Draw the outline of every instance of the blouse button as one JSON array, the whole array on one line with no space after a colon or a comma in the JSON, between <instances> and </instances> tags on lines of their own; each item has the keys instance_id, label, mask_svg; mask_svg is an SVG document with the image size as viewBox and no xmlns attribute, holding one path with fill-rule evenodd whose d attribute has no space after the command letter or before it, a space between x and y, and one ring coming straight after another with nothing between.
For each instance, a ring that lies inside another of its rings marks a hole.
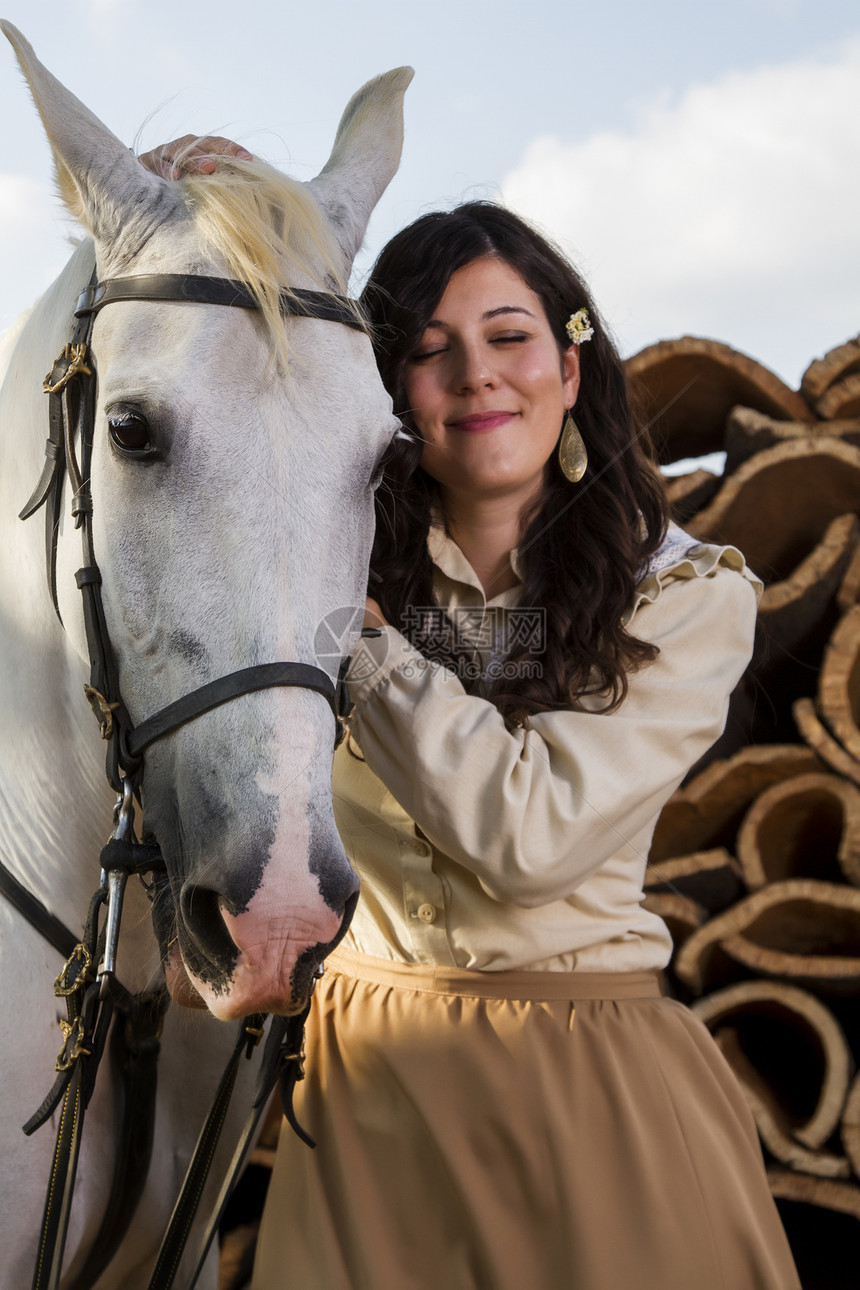
<instances>
[{"instance_id":1,"label":"blouse button","mask_svg":"<svg viewBox=\"0 0 860 1290\"><path fill-rule=\"evenodd\" d=\"M417 913L420 920L428 924L433 923L437 916L437 910L432 904L424 903L419 906Z\"/></svg>"},{"instance_id":2,"label":"blouse button","mask_svg":"<svg viewBox=\"0 0 860 1290\"><path fill-rule=\"evenodd\" d=\"M412 849L414 853L420 856L425 857L431 855L431 849L429 845L419 840L417 840L412 843Z\"/></svg>"}]
</instances>

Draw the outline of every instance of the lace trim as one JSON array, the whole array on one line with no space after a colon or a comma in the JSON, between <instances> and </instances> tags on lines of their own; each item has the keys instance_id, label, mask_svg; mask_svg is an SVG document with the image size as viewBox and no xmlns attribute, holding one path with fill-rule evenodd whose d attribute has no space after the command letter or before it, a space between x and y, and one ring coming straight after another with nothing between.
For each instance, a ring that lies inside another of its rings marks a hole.
<instances>
[{"instance_id":1,"label":"lace trim","mask_svg":"<svg viewBox=\"0 0 860 1290\"><path fill-rule=\"evenodd\" d=\"M656 574L681 561L693 550L700 547L701 543L686 532L677 524L670 522L666 535L661 545L651 558L642 575L641 580Z\"/></svg>"}]
</instances>

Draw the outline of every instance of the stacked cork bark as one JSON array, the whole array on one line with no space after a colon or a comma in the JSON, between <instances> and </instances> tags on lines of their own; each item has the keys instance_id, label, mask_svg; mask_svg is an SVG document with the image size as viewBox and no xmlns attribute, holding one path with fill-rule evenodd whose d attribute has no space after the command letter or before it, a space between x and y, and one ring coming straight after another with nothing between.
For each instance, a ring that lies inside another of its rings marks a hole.
<instances>
[{"instance_id":1,"label":"stacked cork bark","mask_svg":"<svg viewBox=\"0 0 860 1290\"><path fill-rule=\"evenodd\" d=\"M833 1254L833 1224L838 1214L846 1253L860 1245L860 963L860 336L812 363L795 392L757 362L717 342L692 338L655 344L628 361L628 375L663 464L716 452L726 453L723 475L695 469L669 481L674 517L694 538L738 546L764 583L755 656L734 696L725 735L668 804L658 824L649 861L646 904L666 918L674 938L670 986L708 1025L744 1088L764 1145L773 1193L781 1200L790 1238L794 1214L809 1267L803 1284L835 1290L854 1281L842 1278L843 1259Z\"/></svg>"},{"instance_id":2,"label":"stacked cork bark","mask_svg":"<svg viewBox=\"0 0 860 1290\"><path fill-rule=\"evenodd\" d=\"M664 917L675 939L669 986L709 1027L746 1093L765 1151L773 1193L778 1199L806 1290L856 1290L860 1225L860 843L860 336L811 364L797 392L757 362L720 343L692 338L656 343L627 362L628 375L663 464L725 452L723 474L697 468L668 484L674 517L694 538L738 546L764 583L755 656L732 701L726 733L666 806L655 832L646 882L646 904ZM245 1286L256 1226L237 1226L223 1241L219 1290ZM274 1106L253 1163L266 1176L281 1116Z\"/></svg>"}]
</instances>

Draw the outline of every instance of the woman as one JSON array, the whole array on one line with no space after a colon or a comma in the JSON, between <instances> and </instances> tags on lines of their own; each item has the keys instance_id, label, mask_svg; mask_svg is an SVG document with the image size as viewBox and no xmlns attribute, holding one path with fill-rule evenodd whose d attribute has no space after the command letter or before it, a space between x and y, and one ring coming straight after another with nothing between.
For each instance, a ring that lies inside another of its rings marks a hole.
<instances>
[{"instance_id":1,"label":"woman","mask_svg":"<svg viewBox=\"0 0 860 1290\"><path fill-rule=\"evenodd\" d=\"M350 666L351 736L335 757L334 788L339 829L364 887L348 939L330 959L309 1021L307 1073L295 1106L318 1148L310 1153L288 1130L282 1138L264 1217L253 1286L353 1290L621 1290L791 1290L799 1284L765 1177L756 1132L743 1096L708 1033L685 1007L660 995L659 975L672 950L665 924L640 906L647 852L656 818L673 789L724 728L728 699L751 653L758 584L735 549L700 544L665 522L665 498L630 419L621 363L582 281L542 236L498 206L474 202L448 214L424 216L388 243L365 291L381 372L408 434L393 450L380 488L366 635Z\"/></svg>"}]
</instances>

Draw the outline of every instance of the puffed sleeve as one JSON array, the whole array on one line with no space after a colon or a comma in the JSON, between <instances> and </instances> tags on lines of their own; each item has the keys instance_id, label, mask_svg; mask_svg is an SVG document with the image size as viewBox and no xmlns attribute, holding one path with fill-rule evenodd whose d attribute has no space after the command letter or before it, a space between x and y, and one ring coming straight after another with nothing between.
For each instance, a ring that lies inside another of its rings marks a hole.
<instances>
[{"instance_id":1,"label":"puffed sleeve","mask_svg":"<svg viewBox=\"0 0 860 1290\"><path fill-rule=\"evenodd\" d=\"M364 646L350 673L354 732L367 763L435 846L475 874L486 891L497 900L532 908L566 897L618 849L652 823L687 771L723 732L730 695L750 659L758 585L735 550L727 562L716 547L699 549L713 554L663 574L636 602L634 635L658 645L659 657L631 676L627 698L613 714L563 711L533 716L527 730L509 730L491 702L467 694L459 680L441 665L427 660L391 626Z\"/></svg>"}]
</instances>

